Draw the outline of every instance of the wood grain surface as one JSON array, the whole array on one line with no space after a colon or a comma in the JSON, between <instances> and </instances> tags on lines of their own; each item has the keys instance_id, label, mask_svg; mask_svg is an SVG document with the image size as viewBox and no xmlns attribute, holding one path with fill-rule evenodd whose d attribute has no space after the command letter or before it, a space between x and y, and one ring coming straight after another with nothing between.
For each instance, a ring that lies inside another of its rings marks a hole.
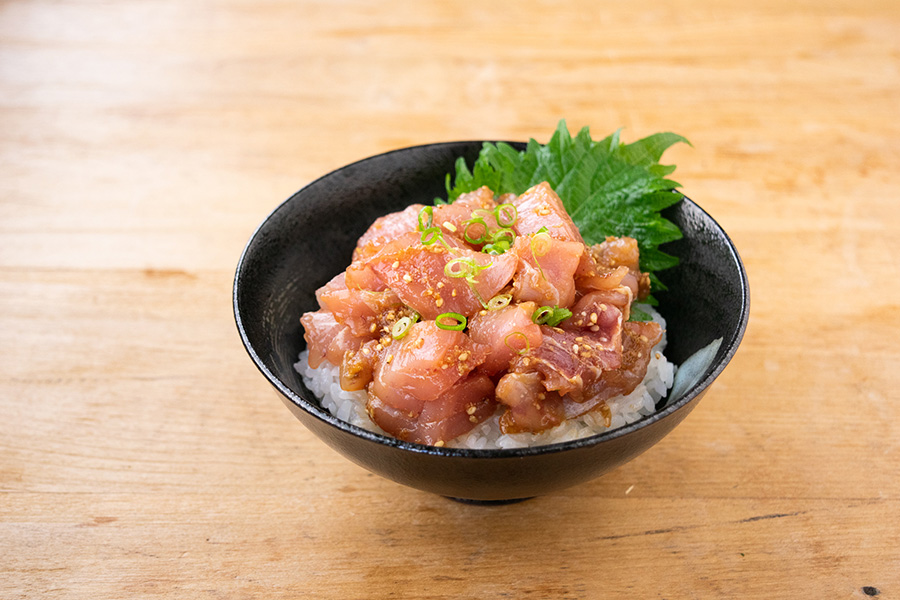
<instances>
[{"instance_id":1,"label":"wood grain surface","mask_svg":"<svg viewBox=\"0 0 900 600\"><path fill-rule=\"evenodd\" d=\"M893 0L601 2L325 2L6 0L0 2L0 598L869 598L900 598L900 267L900 119L900 4ZM596 481L505 508L462 505L374 477L335 454L294 420L246 356L234 327L230 294L236 260L255 226L285 197L327 171L376 152L446 139L547 139L560 118L602 136L620 127L627 142L658 131L676 131L692 141L665 154L684 190L726 227L747 265L753 298L749 329L736 357L695 411L668 437L641 457Z\"/></svg>"}]
</instances>

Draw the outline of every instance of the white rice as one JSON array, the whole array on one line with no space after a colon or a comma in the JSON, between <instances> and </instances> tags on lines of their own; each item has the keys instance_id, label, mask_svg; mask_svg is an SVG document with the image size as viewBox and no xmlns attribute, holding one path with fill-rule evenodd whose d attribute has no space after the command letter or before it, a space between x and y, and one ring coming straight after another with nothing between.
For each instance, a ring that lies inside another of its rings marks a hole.
<instances>
[{"instance_id":1,"label":"white rice","mask_svg":"<svg viewBox=\"0 0 900 600\"><path fill-rule=\"evenodd\" d=\"M503 434L500 430L499 421L500 411L468 433L447 443L447 447L478 449L517 448L550 444L582 438L612 430L634 422L653 413L659 400L666 396L673 383L676 367L666 359L663 353L666 343L665 332L661 341L651 351L651 358L645 378L630 395L616 397L606 402L612 416L610 426L606 427L603 415L597 411L564 422L558 426L540 433ZM339 384L340 368L324 360L316 370L309 367L307 358L308 352L303 351L294 367L300 373L305 384L321 401L323 407L337 418L370 431L389 436L370 419L365 408L367 397L366 390L351 392L342 390ZM641 309L651 315L665 331L665 321L652 307L641 305Z\"/></svg>"}]
</instances>

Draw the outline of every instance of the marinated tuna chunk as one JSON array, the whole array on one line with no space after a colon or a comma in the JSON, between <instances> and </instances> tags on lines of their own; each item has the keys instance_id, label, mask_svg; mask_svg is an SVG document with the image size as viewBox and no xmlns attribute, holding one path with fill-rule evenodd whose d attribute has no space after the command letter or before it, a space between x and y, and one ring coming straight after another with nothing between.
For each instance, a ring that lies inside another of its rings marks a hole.
<instances>
[{"instance_id":1,"label":"marinated tuna chunk","mask_svg":"<svg viewBox=\"0 0 900 600\"><path fill-rule=\"evenodd\" d=\"M632 238L610 238L589 248L554 190L544 182L519 195L497 196L486 186L460 196L454 203L437 206L414 205L376 220L359 240L350 266L316 292L320 309L302 316L311 368L327 362L340 368L340 386L347 391L364 391L366 414L386 433L409 442L442 446L492 418L505 433L538 433L589 412L608 415L607 401L635 390L645 376L653 349L663 335L657 323L630 322L632 303L649 294L649 275L640 271L638 243Z\"/></svg>"}]
</instances>

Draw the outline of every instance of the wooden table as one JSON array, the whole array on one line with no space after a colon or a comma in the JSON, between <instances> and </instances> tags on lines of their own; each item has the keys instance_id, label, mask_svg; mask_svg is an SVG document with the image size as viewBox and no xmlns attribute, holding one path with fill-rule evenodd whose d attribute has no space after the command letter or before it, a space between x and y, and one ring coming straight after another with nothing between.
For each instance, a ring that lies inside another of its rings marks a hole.
<instances>
[{"instance_id":1,"label":"wooden table","mask_svg":"<svg viewBox=\"0 0 900 600\"><path fill-rule=\"evenodd\" d=\"M900 185L900 5L893 1L549 2L245 2L8 0L0 4L0 598L833 598L900 597L900 399L898 388ZM684 190L727 228L746 262L753 296L749 329L736 357L700 405L674 433L641 457L595 482L505 508L463 505L376 478L337 455L297 423L247 358L233 323L230 294L237 257L257 224L282 200L318 175L359 158L398 147L448 139L546 139L562 117L601 136L622 126L626 141L671 129L693 141L666 154Z\"/></svg>"}]
</instances>

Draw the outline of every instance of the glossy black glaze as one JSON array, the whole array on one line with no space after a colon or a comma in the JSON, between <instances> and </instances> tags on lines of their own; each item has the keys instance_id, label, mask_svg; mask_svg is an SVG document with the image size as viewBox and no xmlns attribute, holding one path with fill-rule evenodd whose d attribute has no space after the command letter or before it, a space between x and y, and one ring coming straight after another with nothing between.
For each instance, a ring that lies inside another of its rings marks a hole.
<instances>
[{"instance_id":1,"label":"glossy black glaze","mask_svg":"<svg viewBox=\"0 0 900 600\"><path fill-rule=\"evenodd\" d=\"M600 436L538 448L479 451L429 447L380 436L339 421L322 408L292 366L305 346L299 321L300 314L317 308L314 291L348 266L356 241L377 217L417 202L427 203L444 194L443 179L459 155L473 162L482 142L452 142L401 149L353 163L312 182L275 209L252 236L237 266L233 298L236 324L248 353L294 415L319 438L359 466L402 484L454 498L481 501L513 500L546 494L590 480L630 460L656 443L686 417L735 353L746 327L749 313L749 290L745 270L731 241L715 221L689 199L667 210L665 215L681 227L685 237L665 248L682 259L680 266L660 273L670 290L659 295L661 312L668 321L667 357L677 364L718 337L724 338L715 361L700 382L674 404L639 422Z\"/></svg>"}]
</instances>

